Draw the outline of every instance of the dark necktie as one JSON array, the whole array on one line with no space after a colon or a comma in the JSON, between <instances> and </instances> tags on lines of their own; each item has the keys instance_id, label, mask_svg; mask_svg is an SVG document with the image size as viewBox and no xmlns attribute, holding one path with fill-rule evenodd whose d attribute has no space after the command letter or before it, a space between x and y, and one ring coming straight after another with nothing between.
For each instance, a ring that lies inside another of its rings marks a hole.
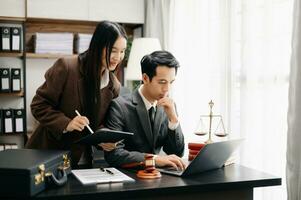
<instances>
[{"instance_id":1,"label":"dark necktie","mask_svg":"<svg viewBox=\"0 0 301 200\"><path fill-rule=\"evenodd\" d=\"M152 130L153 132L154 122L155 116L155 112L154 107L151 107L148 112L149 112L149 117Z\"/></svg>"}]
</instances>

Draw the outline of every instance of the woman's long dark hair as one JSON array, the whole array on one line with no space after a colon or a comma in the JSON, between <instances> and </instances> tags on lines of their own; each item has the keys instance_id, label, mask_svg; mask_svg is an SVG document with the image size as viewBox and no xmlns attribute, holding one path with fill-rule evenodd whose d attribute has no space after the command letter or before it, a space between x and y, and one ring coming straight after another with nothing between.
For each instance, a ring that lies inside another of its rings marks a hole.
<instances>
[{"instance_id":1,"label":"woman's long dark hair","mask_svg":"<svg viewBox=\"0 0 301 200\"><path fill-rule=\"evenodd\" d=\"M95 129L98 125L96 121L97 117L97 106L100 101L100 87L101 77L100 75L103 50L106 47L106 62L107 66L109 66L112 49L113 45L119 37L127 38L124 28L117 23L108 21L101 21L97 26L94 32L88 50L84 53L86 53L86 58L83 64L84 64L83 70L84 74L85 102L85 114L88 118L93 129Z\"/></svg>"}]
</instances>

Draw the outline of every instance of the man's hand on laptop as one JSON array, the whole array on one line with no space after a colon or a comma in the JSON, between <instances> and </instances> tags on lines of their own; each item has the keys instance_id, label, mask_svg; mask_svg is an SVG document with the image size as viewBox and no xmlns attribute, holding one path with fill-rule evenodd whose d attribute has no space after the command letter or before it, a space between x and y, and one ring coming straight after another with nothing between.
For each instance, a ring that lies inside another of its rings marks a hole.
<instances>
[{"instance_id":1,"label":"man's hand on laptop","mask_svg":"<svg viewBox=\"0 0 301 200\"><path fill-rule=\"evenodd\" d=\"M155 163L157 167L172 167L176 169L177 170L184 170L186 167L186 165L181 158L173 154L171 155L166 155L162 156L158 155L155 157Z\"/></svg>"}]
</instances>

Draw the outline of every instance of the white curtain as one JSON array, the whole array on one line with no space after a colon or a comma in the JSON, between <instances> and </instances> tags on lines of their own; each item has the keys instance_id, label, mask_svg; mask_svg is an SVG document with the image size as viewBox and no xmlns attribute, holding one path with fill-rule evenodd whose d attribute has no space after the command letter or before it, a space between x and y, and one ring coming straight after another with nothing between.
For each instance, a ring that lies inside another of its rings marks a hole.
<instances>
[{"instance_id":1,"label":"white curtain","mask_svg":"<svg viewBox=\"0 0 301 200\"><path fill-rule=\"evenodd\" d=\"M301 128L300 124L301 114L301 109L300 105L301 99L301 38L301 4L299 0L296 0L294 6L293 29L292 47L291 66L289 96L288 126L287 151L287 166L286 170L287 180L287 192L289 200L296 200L301 199L301 147L300 143L301 139Z\"/></svg>"},{"instance_id":2,"label":"white curtain","mask_svg":"<svg viewBox=\"0 0 301 200\"><path fill-rule=\"evenodd\" d=\"M254 199L275 200L286 199L285 180L285 157L287 124L286 126L289 65L291 51L290 47L292 12L292 0L240 0L172 0L173 6L170 12L172 16L169 20L169 34L167 48L179 59L181 66L173 90L173 94L181 119L181 125L185 134L186 142L207 140L206 136L200 137L193 134L201 114L209 114L208 102L212 99L214 102L213 113L222 115L230 138L242 137L246 139L239 150L240 164L282 177L283 182L282 186L255 189ZM215 136L212 140L219 140Z\"/></svg>"},{"instance_id":3,"label":"white curtain","mask_svg":"<svg viewBox=\"0 0 301 200\"><path fill-rule=\"evenodd\" d=\"M151 37L158 38L160 42L163 49L168 49L168 45L170 42L170 36L169 38L172 23L171 22L172 17L173 15L174 5L174 1L170 0L159 1L157 0L147 0L146 2L145 0L146 8L146 17L145 24L146 24L144 32L144 37Z\"/></svg>"}]
</instances>

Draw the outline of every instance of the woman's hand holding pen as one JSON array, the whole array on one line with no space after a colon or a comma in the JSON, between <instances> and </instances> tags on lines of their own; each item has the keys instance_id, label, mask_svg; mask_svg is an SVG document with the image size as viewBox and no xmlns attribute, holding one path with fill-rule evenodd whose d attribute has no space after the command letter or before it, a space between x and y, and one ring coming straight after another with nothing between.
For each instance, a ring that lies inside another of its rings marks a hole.
<instances>
[{"instance_id":1,"label":"woman's hand holding pen","mask_svg":"<svg viewBox=\"0 0 301 200\"><path fill-rule=\"evenodd\" d=\"M66 128L66 131L70 132L76 130L81 132L85 127L86 126L89 124L89 121L87 117L83 116L77 116L73 118L69 123Z\"/></svg>"}]
</instances>

